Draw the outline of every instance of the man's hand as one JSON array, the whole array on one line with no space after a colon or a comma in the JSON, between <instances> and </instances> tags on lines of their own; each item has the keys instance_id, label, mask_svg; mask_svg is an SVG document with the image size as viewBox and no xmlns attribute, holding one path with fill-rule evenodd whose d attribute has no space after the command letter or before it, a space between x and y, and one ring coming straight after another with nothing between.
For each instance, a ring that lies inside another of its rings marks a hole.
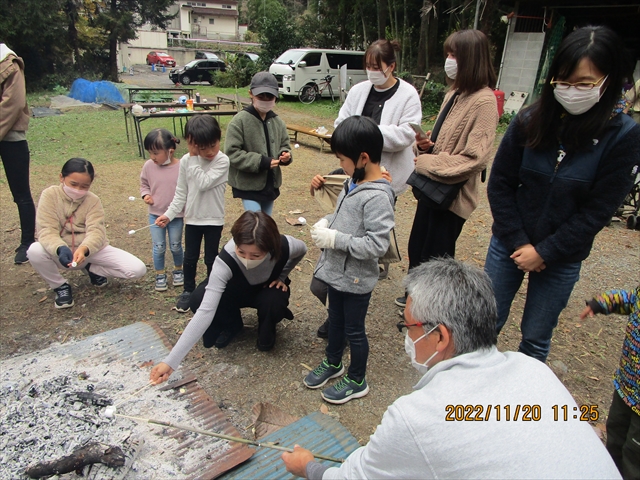
<instances>
[{"instance_id":1,"label":"man's hand","mask_svg":"<svg viewBox=\"0 0 640 480\"><path fill-rule=\"evenodd\" d=\"M144 199L142 200L146 203L144 204L153 205L154 205L154 201L151 195L145 195Z\"/></svg>"},{"instance_id":2,"label":"man's hand","mask_svg":"<svg viewBox=\"0 0 640 480\"><path fill-rule=\"evenodd\" d=\"M535 271L536 272L540 272L546 268L544 260L537 252L532 244L527 244L518 248L510 257L520 270L527 272Z\"/></svg>"},{"instance_id":3,"label":"man's hand","mask_svg":"<svg viewBox=\"0 0 640 480\"><path fill-rule=\"evenodd\" d=\"M162 362L153 367L150 373L150 382L155 385L162 383L168 380L168 379L174 370L170 366L163 362Z\"/></svg>"},{"instance_id":4,"label":"man's hand","mask_svg":"<svg viewBox=\"0 0 640 480\"><path fill-rule=\"evenodd\" d=\"M160 227L165 228L166 226L169 222L169 218L165 215L162 215L156 219L155 224L156 225Z\"/></svg>"},{"instance_id":5,"label":"man's hand","mask_svg":"<svg viewBox=\"0 0 640 480\"><path fill-rule=\"evenodd\" d=\"M293 452L284 452L281 456L282 459L288 472L299 477L306 478L306 467L308 463L314 460L313 454L308 450L303 448L295 444Z\"/></svg>"},{"instance_id":6,"label":"man's hand","mask_svg":"<svg viewBox=\"0 0 640 480\"><path fill-rule=\"evenodd\" d=\"M326 180L323 176L318 174L313 177L311 181L310 192L313 197L315 195L315 191L318 190L325 184Z\"/></svg>"}]
</instances>

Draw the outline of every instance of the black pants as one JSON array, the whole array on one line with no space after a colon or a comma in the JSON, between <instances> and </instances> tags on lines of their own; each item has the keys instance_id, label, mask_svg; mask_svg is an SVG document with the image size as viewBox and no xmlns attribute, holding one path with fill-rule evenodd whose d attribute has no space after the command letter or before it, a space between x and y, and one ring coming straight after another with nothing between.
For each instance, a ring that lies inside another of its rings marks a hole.
<instances>
[{"instance_id":1,"label":"black pants","mask_svg":"<svg viewBox=\"0 0 640 480\"><path fill-rule=\"evenodd\" d=\"M640 480L640 416L631 409L622 399L616 390L614 391L613 398L606 424L607 436L606 447L619 470L622 476L626 480Z\"/></svg>"},{"instance_id":2,"label":"black pants","mask_svg":"<svg viewBox=\"0 0 640 480\"><path fill-rule=\"evenodd\" d=\"M455 245L466 220L448 210L437 210L427 207L425 203L419 199L408 244L409 264L410 269L432 258L448 256L455 257Z\"/></svg>"},{"instance_id":3,"label":"black pants","mask_svg":"<svg viewBox=\"0 0 640 480\"><path fill-rule=\"evenodd\" d=\"M195 279L202 241L204 238L204 262L207 268L207 277L209 276L215 259L218 254L220 240L223 226L208 226L194 225L186 224L185 229L184 270L184 291L189 292L193 292L196 287Z\"/></svg>"},{"instance_id":4,"label":"black pants","mask_svg":"<svg viewBox=\"0 0 640 480\"><path fill-rule=\"evenodd\" d=\"M290 288L285 292L280 289L270 288L267 283L254 286L249 285L243 275L239 279L235 276L228 282L210 326L203 336L203 340L206 347L212 346L221 332L225 330L237 332L243 328L243 322L240 309L248 307L257 309L258 323L258 343L262 346L270 346L275 343L276 333L276 325L284 318L293 319L293 315L288 308L290 293ZM201 304L208 281L201 282L190 297L190 309L195 313ZM286 285L290 283L287 277Z\"/></svg>"},{"instance_id":5,"label":"black pants","mask_svg":"<svg viewBox=\"0 0 640 480\"><path fill-rule=\"evenodd\" d=\"M20 221L21 231L21 245L27 246L35 241L35 207L30 190L29 175L29 168L30 158L27 140L15 142L0 141L0 154L13 200L17 204Z\"/></svg>"}]
</instances>

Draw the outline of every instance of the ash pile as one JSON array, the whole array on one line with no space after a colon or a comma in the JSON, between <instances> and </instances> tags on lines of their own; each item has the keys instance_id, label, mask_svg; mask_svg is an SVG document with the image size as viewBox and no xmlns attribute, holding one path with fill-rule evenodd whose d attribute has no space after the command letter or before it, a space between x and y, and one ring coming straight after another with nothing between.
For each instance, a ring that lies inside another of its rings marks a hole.
<instances>
[{"instance_id":1,"label":"ash pile","mask_svg":"<svg viewBox=\"0 0 640 480\"><path fill-rule=\"evenodd\" d=\"M22 357L3 361L0 376L0 478L23 479L31 478L25 473L29 467L70 456L89 445L96 444L106 449L113 447L121 448L124 458L124 465L111 468L99 463L86 466L80 472L88 479L116 479L189 478L192 471L204 459L217 456L228 447L227 443L216 439L200 437L192 433L150 425L117 416L108 419L104 413L107 406L116 405L118 413L130 416L190 424L196 428L200 427L189 414L190 402L177 390L159 391L155 386L136 393L148 383L149 369L115 357L105 364L95 365L91 358L79 360L46 350L31 358Z\"/></svg>"}]
</instances>

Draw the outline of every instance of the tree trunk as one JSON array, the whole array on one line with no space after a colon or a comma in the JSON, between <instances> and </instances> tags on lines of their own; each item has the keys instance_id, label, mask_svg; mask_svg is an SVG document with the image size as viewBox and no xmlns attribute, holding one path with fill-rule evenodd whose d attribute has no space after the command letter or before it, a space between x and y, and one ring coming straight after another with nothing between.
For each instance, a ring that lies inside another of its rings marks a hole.
<instances>
[{"instance_id":1,"label":"tree trunk","mask_svg":"<svg viewBox=\"0 0 640 480\"><path fill-rule=\"evenodd\" d=\"M118 77L117 52L117 40L113 34L111 34L110 37L114 37L109 39L109 61L110 67L109 72L109 80L116 83L119 81ZM131 65L128 66L131 68Z\"/></svg>"},{"instance_id":2,"label":"tree trunk","mask_svg":"<svg viewBox=\"0 0 640 480\"><path fill-rule=\"evenodd\" d=\"M419 41L417 57L417 73L420 75L425 75L429 67L428 56L428 43L429 21L432 13L431 9L428 14L423 14L421 17L419 36ZM425 9L430 0L423 0L423 9Z\"/></svg>"},{"instance_id":3,"label":"tree trunk","mask_svg":"<svg viewBox=\"0 0 640 480\"><path fill-rule=\"evenodd\" d=\"M388 20L388 0L378 0L378 39L385 39L386 27Z\"/></svg>"}]
</instances>

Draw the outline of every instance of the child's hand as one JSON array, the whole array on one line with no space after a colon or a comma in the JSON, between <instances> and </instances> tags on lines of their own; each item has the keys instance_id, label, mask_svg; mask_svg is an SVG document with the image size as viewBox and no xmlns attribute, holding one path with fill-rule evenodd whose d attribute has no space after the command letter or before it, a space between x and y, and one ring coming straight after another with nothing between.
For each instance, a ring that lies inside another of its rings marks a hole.
<instances>
[{"instance_id":1,"label":"child's hand","mask_svg":"<svg viewBox=\"0 0 640 480\"><path fill-rule=\"evenodd\" d=\"M429 151L434 144L435 143L431 141L431 131L427 131L429 132L426 132L426 137L420 137L417 133L415 137L415 138L418 149L422 151Z\"/></svg>"},{"instance_id":2,"label":"child's hand","mask_svg":"<svg viewBox=\"0 0 640 480\"><path fill-rule=\"evenodd\" d=\"M88 253L88 248L85 246L81 246L74 252L73 256L73 260L77 265L78 266L82 264L85 260L86 256Z\"/></svg>"},{"instance_id":3,"label":"child's hand","mask_svg":"<svg viewBox=\"0 0 640 480\"><path fill-rule=\"evenodd\" d=\"M162 383L168 380L168 379L174 370L170 366L163 362L162 362L153 367L150 373L150 382L155 385Z\"/></svg>"},{"instance_id":4,"label":"child's hand","mask_svg":"<svg viewBox=\"0 0 640 480\"><path fill-rule=\"evenodd\" d=\"M287 152L285 151L281 153L279 157L279 162L284 166L288 165L289 164L291 159L291 155L290 152Z\"/></svg>"},{"instance_id":5,"label":"child's hand","mask_svg":"<svg viewBox=\"0 0 640 480\"><path fill-rule=\"evenodd\" d=\"M286 292L288 289L287 285L281 281L279 280L275 280L270 283L269 288L273 288L274 286L277 290L278 288L280 289L284 292Z\"/></svg>"},{"instance_id":6,"label":"child's hand","mask_svg":"<svg viewBox=\"0 0 640 480\"><path fill-rule=\"evenodd\" d=\"M151 195L145 195L144 199L143 199L146 204L150 205L154 205L154 201Z\"/></svg>"},{"instance_id":7,"label":"child's hand","mask_svg":"<svg viewBox=\"0 0 640 480\"><path fill-rule=\"evenodd\" d=\"M162 215L156 219L155 224L156 225L163 228L168 224L170 220L169 219L166 215Z\"/></svg>"},{"instance_id":8,"label":"child's hand","mask_svg":"<svg viewBox=\"0 0 640 480\"><path fill-rule=\"evenodd\" d=\"M588 316L592 318L596 315L594 313L590 306L586 306L584 310L581 313L579 318L582 320L583 320Z\"/></svg>"},{"instance_id":9,"label":"child's hand","mask_svg":"<svg viewBox=\"0 0 640 480\"><path fill-rule=\"evenodd\" d=\"M280 164L280 160L278 159L272 159L271 161L270 168L273 169L279 166Z\"/></svg>"},{"instance_id":10,"label":"child's hand","mask_svg":"<svg viewBox=\"0 0 640 480\"><path fill-rule=\"evenodd\" d=\"M510 256L519 269L525 272L530 272L532 271L539 272L545 269L544 260L537 252L532 244L528 244L520 247Z\"/></svg>"},{"instance_id":11,"label":"child's hand","mask_svg":"<svg viewBox=\"0 0 640 480\"><path fill-rule=\"evenodd\" d=\"M382 178L386 180L390 183L392 183L392 177L388 171L383 165L381 168Z\"/></svg>"},{"instance_id":12,"label":"child's hand","mask_svg":"<svg viewBox=\"0 0 640 480\"><path fill-rule=\"evenodd\" d=\"M315 175L311 181L310 192L313 197L315 194L315 190L319 189L323 186L326 181L326 180L323 176L318 174L319 175Z\"/></svg>"},{"instance_id":13,"label":"child's hand","mask_svg":"<svg viewBox=\"0 0 640 480\"><path fill-rule=\"evenodd\" d=\"M198 156L199 154L199 150L196 144L189 142L187 142L188 150L190 156Z\"/></svg>"}]
</instances>

